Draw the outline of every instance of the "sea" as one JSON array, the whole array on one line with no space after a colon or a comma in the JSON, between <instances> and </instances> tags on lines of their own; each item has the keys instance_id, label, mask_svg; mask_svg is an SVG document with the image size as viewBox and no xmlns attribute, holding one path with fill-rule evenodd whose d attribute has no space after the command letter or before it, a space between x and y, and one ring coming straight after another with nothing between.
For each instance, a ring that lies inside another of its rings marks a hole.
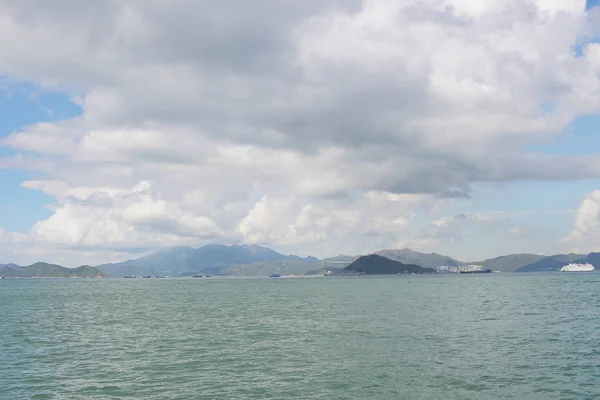
<instances>
[{"instance_id":1,"label":"sea","mask_svg":"<svg viewBox=\"0 0 600 400\"><path fill-rule=\"evenodd\" d=\"M588 273L554 273L363 277L272 278L72 279L0 279L0 399L410 399L600 399L600 272Z\"/></svg>"}]
</instances>

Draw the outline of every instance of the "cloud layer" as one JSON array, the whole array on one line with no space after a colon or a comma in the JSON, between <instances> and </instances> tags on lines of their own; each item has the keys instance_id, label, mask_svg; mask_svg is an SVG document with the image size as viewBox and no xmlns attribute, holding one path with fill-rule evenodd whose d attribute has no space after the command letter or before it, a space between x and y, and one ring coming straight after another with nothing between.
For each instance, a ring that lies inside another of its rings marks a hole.
<instances>
[{"instance_id":1,"label":"cloud layer","mask_svg":"<svg viewBox=\"0 0 600 400\"><path fill-rule=\"evenodd\" d=\"M522 0L504 1L435 0L303 1L170 1L112 1L92 3L13 1L0 1L0 72L15 81L34 81L46 88L70 93L83 110L81 118L26 127L1 141L21 154L0 160L0 167L40 169L43 178L23 185L56 196L52 217L33 226L29 239L43 247L112 251L146 250L162 245L199 244L213 240L259 243L319 254L334 251L360 252L371 248L431 242L447 236L427 226L445 216L439 214L453 199L468 197L473 183L599 178L600 156L545 155L524 150L530 145L551 142L576 116L598 112L600 104L600 46L585 40L599 33L596 12L585 12L585 1Z\"/></svg>"}]
</instances>

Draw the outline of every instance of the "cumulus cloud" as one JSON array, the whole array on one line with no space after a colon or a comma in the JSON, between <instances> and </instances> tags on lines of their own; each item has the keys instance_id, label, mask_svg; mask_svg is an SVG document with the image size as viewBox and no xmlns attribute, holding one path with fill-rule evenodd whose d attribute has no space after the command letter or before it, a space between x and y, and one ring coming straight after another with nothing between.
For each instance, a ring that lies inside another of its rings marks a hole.
<instances>
[{"instance_id":1,"label":"cumulus cloud","mask_svg":"<svg viewBox=\"0 0 600 400\"><path fill-rule=\"evenodd\" d=\"M84 3L58 1L48 4L22 0L0 2L0 74L69 93L82 108L82 115L72 120L26 126L0 142L21 154L0 162L0 167L41 169L43 177L24 186L52 194L57 200L52 217L33 226L31 237L53 246L116 249L127 247L145 249L161 244L201 243L211 239L277 244L293 250L338 245L356 253L365 246L435 240L443 233L443 215L434 215L440 204L468 195L477 182L528 180L568 180L600 176L600 156L541 155L524 150L528 145L551 141L578 115L596 112L600 104L600 49L585 40L599 33L596 13L585 11L585 1L525 0L506 1L434 0L305 1L285 2L271 0L222 2L174 0L167 5L155 0ZM421 235L420 214L434 221L427 237ZM153 181L152 187L138 188L139 181ZM14 46L15 36L25 45Z\"/></svg>"},{"instance_id":2,"label":"cumulus cloud","mask_svg":"<svg viewBox=\"0 0 600 400\"><path fill-rule=\"evenodd\" d=\"M447 242L451 243L465 240L476 232L483 230L487 230L494 229L507 220L507 218L491 213L482 213L458 214L444 217L432 220L427 228L423 231L422 238L426 243L433 244L437 244Z\"/></svg>"},{"instance_id":3,"label":"cumulus cloud","mask_svg":"<svg viewBox=\"0 0 600 400\"><path fill-rule=\"evenodd\" d=\"M575 212L573 227L570 233L561 240L564 244L569 245L572 252L581 252L600 251L600 219L600 190L596 190L586 196L578 208Z\"/></svg>"}]
</instances>

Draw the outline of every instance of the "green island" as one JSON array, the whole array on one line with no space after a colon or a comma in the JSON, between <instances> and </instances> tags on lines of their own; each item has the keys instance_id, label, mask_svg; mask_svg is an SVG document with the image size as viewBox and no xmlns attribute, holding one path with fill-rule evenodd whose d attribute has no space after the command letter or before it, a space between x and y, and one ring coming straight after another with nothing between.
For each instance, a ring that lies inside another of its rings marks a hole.
<instances>
[{"instance_id":1,"label":"green island","mask_svg":"<svg viewBox=\"0 0 600 400\"><path fill-rule=\"evenodd\" d=\"M59 265L46 263L42 262L38 262L27 266L11 266L7 265L0 268L0 276L3 276L7 278L105 278L108 276L98 269L89 265L85 265L75 268L67 268Z\"/></svg>"},{"instance_id":2,"label":"green island","mask_svg":"<svg viewBox=\"0 0 600 400\"><path fill-rule=\"evenodd\" d=\"M423 268L414 264L406 264L396 261L391 260L385 257L374 254L360 257L355 261L340 271L338 275L353 275L357 274L368 275L380 275L403 274L436 274L437 272L430 268Z\"/></svg>"}]
</instances>

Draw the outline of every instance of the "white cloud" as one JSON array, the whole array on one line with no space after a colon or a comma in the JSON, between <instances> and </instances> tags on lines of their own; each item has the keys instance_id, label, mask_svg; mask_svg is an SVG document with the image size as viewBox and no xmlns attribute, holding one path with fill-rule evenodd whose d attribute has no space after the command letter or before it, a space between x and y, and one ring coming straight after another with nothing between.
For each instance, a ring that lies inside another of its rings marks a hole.
<instances>
[{"instance_id":1,"label":"white cloud","mask_svg":"<svg viewBox=\"0 0 600 400\"><path fill-rule=\"evenodd\" d=\"M600 156L544 155L524 151L525 146L552 140L578 115L597 112L600 106L597 45L588 45L582 57L575 56L572 45L598 32L598 23L585 12L585 1L527 0L502 1L434 0L307 1L283 2L271 0L220 2L173 0L167 8L162 1L128 1L73 4L59 1L50 6L26 0L0 3L0 74L65 91L84 109L81 118L25 127L0 142L21 154L0 160L0 167L37 169L44 174L23 185L56 196L53 216L36 224L29 235L37 245L110 251L216 240L273 244L292 251L354 253L380 245L413 244L432 247L444 237L458 241L462 234L449 228L461 219L440 214L456 199L468 195L473 184L489 181L568 180L600 176ZM487 215L469 214L470 230L490 222ZM152 187L134 188L141 181L153 181ZM15 36L24 45L14 46Z\"/></svg>"},{"instance_id":2,"label":"white cloud","mask_svg":"<svg viewBox=\"0 0 600 400\"><path fill-rule=\"evenodd\" d=\"M521 228L517 227L513 227L508 230L508 233L513 236L521 236L524 232L525 231Z\"/></svg>"},{"instance_id":3,"label":"white cloud","mask_svg":"<svg viewBox=\"0 0 600 400\"><path fill-rule=\"evenodd\" d=\"M189 244L196 244L199 238L209 239L222 235L214 222L210 218L185 210L175 203L169 203L153 190L153 185L149 182L141 182L130 190L101 189L91 192L89 188L68 188L67 192L73 196L63 196L63 201L55 207L54 213L49 219L38 222L32 229L31 238L33 243L58 247L142 250L172 245ZM63 185L53 185L50 190L55 190ZM30 182L29 187L35 187L36 182Z\"/></svg>"},{"instance_id":4,"label":"white cloud","mask_svg":"<svg viewBox=\"0 0 600 400\"><path fill-rule=\"evenodd\" d=\"M590 193L585 197L575 213L573 225L571 232L566 236L562 238L561 242L569 247L570 251L577 252L583 252L600 251L600 189Z\"/></svg>"}]
</instances>

